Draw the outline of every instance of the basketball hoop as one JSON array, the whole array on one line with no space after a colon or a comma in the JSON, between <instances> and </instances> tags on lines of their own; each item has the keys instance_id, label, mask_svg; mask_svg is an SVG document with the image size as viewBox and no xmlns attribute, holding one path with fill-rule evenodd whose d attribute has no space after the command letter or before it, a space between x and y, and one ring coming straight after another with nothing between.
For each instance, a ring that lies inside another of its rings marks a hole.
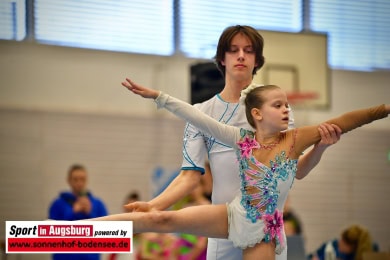
<instances>
[{"instance_id":1,"label":"basketball hoop","mask_svg":"<svg viewBox=\"0 0 390 260\"><path fill-rule=\"evenodd\" d=\"M307 92L291 92L287 93L287 97L288 101L291 105L300 104L302 104L308 101L314 100L318 98L318 94L315 92L311 92L305 91Z\"/></svg>"},{"instance_id":2,"label":"basketball hoop","mask_svg":"<svg viewBox=\"0 0 390 260\"><path fill-rule=\"evenodd\" d=\"M311 109L309 108L308 103L317 99L318 97L318 93L314 92L307 91L305 91L300 92L288 92L287 94L287 98L290 106L294 107L293 108L294 117L295 125L305 125L309 123L309 114Z\"/></svg>"}]
</instances>

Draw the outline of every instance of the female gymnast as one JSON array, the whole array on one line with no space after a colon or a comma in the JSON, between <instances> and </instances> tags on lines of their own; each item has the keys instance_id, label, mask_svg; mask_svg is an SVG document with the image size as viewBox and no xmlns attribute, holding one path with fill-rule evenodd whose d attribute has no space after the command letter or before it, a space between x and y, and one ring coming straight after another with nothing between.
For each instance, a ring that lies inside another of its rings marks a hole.
<instances>
[{"instance_id":1,"label":"female gymnast","mask_svg":"<svg viewBox=\"0 0 390 260\"><path fill-rule=\"evenodd\" d=\"M164 108L199 128L217 138L224 143L235 148L240 168L241 189L233 201L225 205L204 205L190 207L175 211L163 211L137 212L117 214L91 219L95 220L111 220L133 221L133 233L152 232L159 232L166 233L177 232L217 238L226 238L232 241L235 246L243 249L243 259L275 259L275 254L280 254L286 248L286 239L283 226L282 211L288 194L292 186L297 168L297 162L299 157L306 148L320 141L321 137L318 129L318 125L308 126L287 130L289 119L289 106L286 94L280 87L273 85L261 86L253 84L242 91L240 102L245 105L247 120L255 131L222 124L187 103L181 101L162 92L141 86L128 79L121 84L134 93L143 97L154 99L158 108ZM327 123L338 125L344 133L375 120L387 117L390 112L390 105L382 105L375 107L353 111L327 121Z\"/></svg>"}]
</instances>

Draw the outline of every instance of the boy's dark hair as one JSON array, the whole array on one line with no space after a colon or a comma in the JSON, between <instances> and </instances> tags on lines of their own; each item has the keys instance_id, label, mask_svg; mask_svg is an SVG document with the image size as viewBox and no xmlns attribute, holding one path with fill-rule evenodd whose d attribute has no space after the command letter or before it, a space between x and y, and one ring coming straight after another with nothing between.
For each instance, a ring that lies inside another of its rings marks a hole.
<instances>
[{"instance_id":1,"label":"boy's dark hair","mask_svg":"<svg viewBox=\"0 0 390 260\"><path fill-rule=\"evenodd\" d=\"M252 44L253 49L255 52L255 60L257 64L252 73L254 76L258 70L264 65L265 59L263 55L264 42L263 38L257 30L252 27L243 25L237 25L231 26L226 28L220 36L218 44L216 53L214 57L215 62L218 68L225 77L225 66L223 66L221 62L225 60L225 53L230 49L230 45L233 37L240 33L248 37Z\"/></svg>"}]
</instances>

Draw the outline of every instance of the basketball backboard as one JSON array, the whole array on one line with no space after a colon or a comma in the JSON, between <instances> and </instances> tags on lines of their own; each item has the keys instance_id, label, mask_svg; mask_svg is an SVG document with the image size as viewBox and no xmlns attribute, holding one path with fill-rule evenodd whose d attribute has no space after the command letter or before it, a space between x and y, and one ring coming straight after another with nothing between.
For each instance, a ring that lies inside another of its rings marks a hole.
<instances>
[{"instance_id":1,"label":"basketball backboard","mask_svg":"<svg viewBox=\"0 0 390 260\"><path fill-rule=\"evenodd\" d=\"M316 93L316 99L309 103L310 108L316 108L320 109L329 108L330 104L330 87L329 72L327 60L327 35L315 33L296 33L265 31L259 31L263 37L265 42L264 47L265 64L263 68L257 72L254 78L254 82L262 84L271 84L278 85L290 93Z\"/></svg>"}]
</instances>

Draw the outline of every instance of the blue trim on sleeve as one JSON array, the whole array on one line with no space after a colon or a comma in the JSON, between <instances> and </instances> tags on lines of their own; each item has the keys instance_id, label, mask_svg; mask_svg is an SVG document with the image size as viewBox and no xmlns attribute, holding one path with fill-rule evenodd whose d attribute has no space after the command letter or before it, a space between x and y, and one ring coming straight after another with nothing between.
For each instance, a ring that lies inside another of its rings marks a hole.
<instances>
[{"instance_id":1,"label":"blue trim on sleeve","mask_svg":"<svg viewBox=\"0 0 390 260\"><path fill-rule=\"evenodd\" d=\"M200 167L182 167L181 170L193 170L198 171L203 175L205 173L205 169Z\"/></svg>"}]
</instances>

